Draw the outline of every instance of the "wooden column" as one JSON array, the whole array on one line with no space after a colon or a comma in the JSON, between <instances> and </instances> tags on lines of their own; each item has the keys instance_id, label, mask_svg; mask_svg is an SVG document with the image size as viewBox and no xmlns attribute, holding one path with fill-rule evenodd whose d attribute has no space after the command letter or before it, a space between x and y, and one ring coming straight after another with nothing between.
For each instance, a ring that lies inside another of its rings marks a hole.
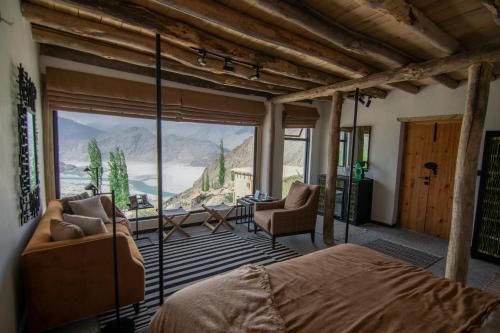
<instances>
[{"instance_id":1,"label":"wooden column","mask_svg":"<svg viewBox=\"0 0 500 333\"><path fill-rule=\"evenodd\" d=\"M325 244L330 245L334 245L334 212L335 206L336 188L337 168L339 152L340 128L341 113L343 100L341 92L333 92L331 110L329 125L328 145L328 164L325 188L325 195L323 231L323 239Z\"/></svg>"},{"instance_id":2,"label":"wooden column","mask_svg":"<svg viewBox=\"0 0 500 333\"><path fill-rule=\"evenodd\" d=\"M470 66L468 70L468 83L465 112L463 116L456 166L452 212L451 230L447 258L445 276L449 279L466 283L468 270L474 213L474 209L478 162L481 141L483 136L484 122L488 103L489 89L493 67L492 63L478 63Z\"/></svg>"},{"instance_id":3,"label":"wooden column","mask_svg":"<svg viewBox=\"0 0 500 333\"><path fill-rule=\"evenodd\" d=\"M274 103L270 103L269 106L270 106L268 110L270 119L269 128L269 153L268 157L269 161L268 168L268 190L267 188L268 195L273 196L273 180L274 168L275 136L275 126L276 128L275 121L276 123L275 117L276 117L275 113L276 107Z\"/></svg>"},{"instance_id":4,"label":"wooden column","mask_svg":"<svg viewBox=\"0 0 500 333\"><path fill-rule=\"evenodd\" d=\"M54 154L55 145L54 138L54 112L50 107L48 102L46 84L46 78L44 74L42 77L42 92L41 96L42 100L42 135L43 139L42 141L44 168L45 192L45 199L47 204L51 200L56 200L56 183L55 179L56 173Z\"/></svg>"}]
</instances>

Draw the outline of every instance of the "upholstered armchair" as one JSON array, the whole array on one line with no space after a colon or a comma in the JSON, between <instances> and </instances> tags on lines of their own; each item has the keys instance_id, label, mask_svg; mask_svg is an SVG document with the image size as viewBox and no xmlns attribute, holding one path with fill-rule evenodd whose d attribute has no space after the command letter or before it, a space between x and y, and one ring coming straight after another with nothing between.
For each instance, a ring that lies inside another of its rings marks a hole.
<instances>
[{"instance_id":1,"label":"upholstered armchair","mask_svg":"<svg viewBox=\"0 0 500 333\"><path fill-rule=\"evenodd\" d=\"M272 238L272 245L274 249L276 237L306 233L310 233L312 242L314 243L315 228L318 208L320 187L317 185L308 185L297 182L293 184L287 197L279 201L266 203L256 203L255 208L254 220L255 232L262 230L269 234Z\"/></svg>"}]
</instances>

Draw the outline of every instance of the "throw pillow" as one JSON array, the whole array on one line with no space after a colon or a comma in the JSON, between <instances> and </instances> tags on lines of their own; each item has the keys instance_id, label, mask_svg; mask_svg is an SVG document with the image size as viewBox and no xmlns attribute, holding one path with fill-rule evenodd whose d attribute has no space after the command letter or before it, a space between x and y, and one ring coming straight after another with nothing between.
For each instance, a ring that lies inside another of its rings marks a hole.
<instances>
[{"instance_id":1,"label":"throw pillow","mask_svg":"<svg viewBox=\"0 0 500 333\"><path fill-rule=\"evenodd\" d=\"M77 195L65 197L61 199L60 200L61 203L63 207L63 213L72 214L74 214L69 204L70 201L75 201L89 198L89 194L87 192L83 192L83 193Z\"/></svg>"},{"instance_id":2,"label":"throw pillow","mask_svg":"<svg viewBox=\"0 0 500 333\"><path fill-rule=\"evenodd\" d=\"M76 239L84 237L84 233L82 229L77 225L55 219L52 219L50 223L50 229L51 237L53 241L60 241L67 240Z\"/></svg>"},{"instance_id":3,"label":"throw pillow","mask_svg":"<svg viewBox=\"0 0 500 333\"><path fill-rule=\"evenodd\" d=\"M305 204L308 198L310 191L308 185L298 182L294 182L291 187L288 195L286 198L284 206L285 209L295 209L299 208Z\"/></svg>"},{"instance_id":4,"label":"throw pillow","mask_svg":"<svg viewBox=\"0 0 500 333\"><path fill-rule=\"evenodd\" d=\"M101 218L99 218L67 214L63 214L63 220L70 223L74 224L78 226L82 229L85 236L88 236L98 234L107 233L107 230Z\"/></svg>"},{"instance_id":5,"label":"throw pillow","mask_svg":"<svg viewBox=\"0 0 500 333\"><path fill-rule=\"evenodd\" d=\"M100 196L93 196L93 197L86 199L75 201L70 201L69 204L72 210L74 215L79 215L83 216L99 218L106 223L111 223L101 202Z\"/></svg>"}]
</instances>

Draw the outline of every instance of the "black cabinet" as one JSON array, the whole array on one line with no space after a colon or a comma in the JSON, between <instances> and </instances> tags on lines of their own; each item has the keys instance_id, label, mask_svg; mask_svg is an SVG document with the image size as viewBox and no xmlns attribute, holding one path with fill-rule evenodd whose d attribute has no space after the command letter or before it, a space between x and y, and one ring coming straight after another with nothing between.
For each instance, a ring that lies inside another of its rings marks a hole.
<instances>
[{"instance_id":1,"label":"black cabinet","mask_svg":"<svg viewBox=\"0 0 500 333\"><path fill-rule=\"evenodd\" d=\"M356 225L371 222L372 195L373 189L373 179L365 178L361 180L353 179L351 199L348 203L351 205L350 222ZM336 183L335 210L335 218L340 221L345 221L347 212L347 194L349 177L338 174ZM323 216L324 211L326 175L319 175L319 183L321 187L320 194L320 201L318 213Z\"/></svg>"}]
</instances>

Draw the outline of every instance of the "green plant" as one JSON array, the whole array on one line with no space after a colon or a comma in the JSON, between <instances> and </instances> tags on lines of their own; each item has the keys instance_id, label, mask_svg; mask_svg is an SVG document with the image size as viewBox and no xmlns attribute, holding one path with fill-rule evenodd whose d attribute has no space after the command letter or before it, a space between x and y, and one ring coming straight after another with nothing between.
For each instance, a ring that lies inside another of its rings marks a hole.
<instances>
[{"instance_id":1,"label":"green plant","mask_svg":"<svg viewBox=\"0 0 500 333\"><path fill-rule=\"evenodd\" d=\"M218 181L220 186L223 186L224 184L225 178L225 174L226 168L225 170L225 165L224 148L223 139L221 139L220 142L219 164L219 170Z\"/></svg>"},{"instance_id":2,"label":"green plant","mask_svg":"<svg viewBox=\"0 0 500 333\"><path fill-rule=\"evenodd\" d=\"M102 155L99 147L97 142L95 138L91 138L88 144L88 152L90 163L90 172L91 182L96 185L99 184L98 188L99 192L101 191L102 181L103 170L102 161Z\"/></svg>"},{"instance_id":3,"label":"green plant","mask_svg":"<svg viewBox=\"0 0 500 333\"><path fill-rule=\"evenodd\" d=\"M109 186L111 191L115 190L115 198L116 206L121 209L125 208L128 202L129 193L128 174L126 162L123 150L116 148L115 151L111 151L109 154L109 159L108 163L109 169Z\"/></svg>"}]
</instances>

